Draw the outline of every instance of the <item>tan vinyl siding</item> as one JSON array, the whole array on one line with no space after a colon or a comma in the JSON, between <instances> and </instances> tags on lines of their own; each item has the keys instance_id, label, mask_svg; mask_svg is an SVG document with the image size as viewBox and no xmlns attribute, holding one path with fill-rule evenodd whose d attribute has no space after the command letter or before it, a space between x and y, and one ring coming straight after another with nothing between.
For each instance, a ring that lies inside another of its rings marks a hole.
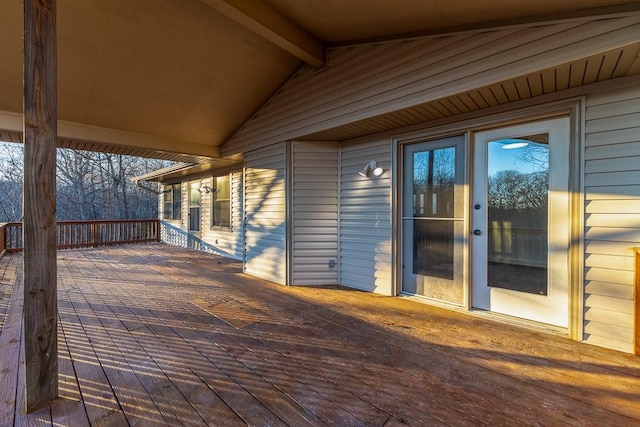
<instances>
[{"instance_id":1,"label":"tan vinyl siding","mask_svg":"<svg viewBox=\"0 0 640 427\"><path fill-rule=\"evenodd\" d=\"M637 42L640 25L638 15L603 19L588 18L584 21L573 21L522 28L508 28L488 31L348 47L335 48L328 52L327 68L316 72L304 68L280 90L221 150L224 156L263 146L279 141L294 139L351 123L467 92L475 96L467 101L482 108L487 98L506 103L509 94L489 90L490 86L542 70L554 73L552 68ZM435 118L448 116L460 109L453 102L443 101L440 111L434 106L428 114ZM546 93L555 89L550 85L535 88L536 80L526 81L532 92ZM412 117L406 116L406 124L413 123ZM468 92L483 88L485 93ZM602 65L592 68L597 72L602 69Z\"/></svg>"},{"instance_id":2,"label":"tan vinyl siding","mask_svg":"<svg viewBox=\"0 0 640 427\"><path fill-rule=\"evenodd\" d=\"M158 196L158 218L161 220L165 220L164 215L164 188L162 185L160 188L160 192Z\"/></svg>"},{"instance_id":3,"label":"tan vinyl siding","mask_svg":"<svg viewBox=\"0 0 640 427\"><path fill-rule=\"evenodd\" d=\"M338 283L338 184L339 148L337 143L327 142L292 142L292 240L292 285L325 285ZM334 266L329 265L332 260Z\"/></svg>"},{"instance_id":4,"label":"tan vinyl siding","mask_svg":"<svg viewBox=\"0 0 640 427\"><path fill-rule=\"evenodd\" d=\"M587 342L628 352L633 352L634 312L634 246L640 246L640 88L589 96L586 105L585 176L585 297L584 338Z\"/></svg>"},{"instance_id":5,"label":"tan vinyl siding","mask_svg":"<svg viewBox=\"0 0 640 427\"><path fill-rule=\"evenodd\" d=\"M340 280L342 285L362 290L372 291L388 295L393 295L391 276L391 147L389 139L383 139L355 145L344 144L341 151L340 184L340 212L339 219L340 241ZM364 178L357 173L372 159L385 169L383 176Z\"/></svg>"},{"instance_id":6,"label":"tan vinyl siding","mask_svg":"<svg viewBox=\"0 0 640 427\"><path fill-rule=\"evenodd\" d=\"M228 175L231 177L230 185L231 193L231 228L211 228L212 193L202 193L201 224L201 237L207 248L207 252L209 252L228 257L241 260L243 251L242 212L242 194L243 190L242 179L242 171L235 171ZM212 186L212 178L203 179L203 184Z\"/></svg>"},{"instance_id":7,"label":"tan vinyl siding","mask_svg":"<svg viewBox=\"0 0 640 427\"><path fill-rule=\"evenodd\" d=\"M180 224L179 227L188 232L189 224L189 182L187 181L181 183L181 219L175 222Z\"/></svg>"},{"instance_id":8,"label":"tan vinyl siding","mask_svg":"<svg viewBox=\"0 0 640 427\"><path fill-rule=\"evenodd\" d=\"M283 142L251 152L245 154L245 188L244 211L245 224L244 231L244 269L246 273L282 284L286 284L286 228L285 146Z\"/></svg>"}]
</instances>

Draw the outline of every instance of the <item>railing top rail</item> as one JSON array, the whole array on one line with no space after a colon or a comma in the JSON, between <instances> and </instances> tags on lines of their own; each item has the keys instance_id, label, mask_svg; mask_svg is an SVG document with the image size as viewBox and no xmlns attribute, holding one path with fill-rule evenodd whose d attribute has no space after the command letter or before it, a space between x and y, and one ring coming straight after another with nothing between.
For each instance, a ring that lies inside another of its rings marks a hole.
<instances>
[{"instance_id":1,"label":"railing top rail","mask_svg":"<svg viewBox=\"0 0 640 427\"><path fill-rule=\"evenodd\" d=\"M123 220L91 220L57 221L57 224L89 224L98 223L96 224L105 223L139 223L158 222L158 219L125 219ZM7 222L5 223L0 223L0 226L21 226L23 222Z\"/></svg>"},{"instance_id":2,"label":"railing top rail","mask_svg":"<svg viewBox=\"0 0 640 427\"><path fill-rule=\"evenodd\" d=\"M84 223L90 224L97 223L95 224L108 223L138 223L157 222L160 220L156 219L125 219L123 220L91 220L61 221L57 221L58 224L86 224Z\"/></svg>"}]
</instances>

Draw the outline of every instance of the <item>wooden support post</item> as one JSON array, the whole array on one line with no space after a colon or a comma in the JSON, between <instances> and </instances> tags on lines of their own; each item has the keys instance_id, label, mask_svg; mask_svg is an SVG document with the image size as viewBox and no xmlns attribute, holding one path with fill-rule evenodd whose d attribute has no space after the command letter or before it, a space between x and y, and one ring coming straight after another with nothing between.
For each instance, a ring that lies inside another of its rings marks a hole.
<instances>
[{"instance_id":1,"label":"wooden support post","mask_svg":"<svg viewBox=\"0 0 640 427\"><path fill-rule=\"evenodd\" d=\"M6 245L6 224L2 224L1 226L0 224L0 256L4 253L7 248Z\"/></svg>"},{"instance_id":2,"label":"wooden support post","mask_svg":"<svg viewBox=\"0 0 640 427\"><path fill-rule=\"evenodd\" d=\"M24 0L24 195L23 199L24 289L24 316L25 396L27 412L32 412L50 404L58 395L57 322L56 208L56 153L57 119L56 25L55 0Z\"/></svg>"},{"instance_id":3,"label":"wooden support post","mask_svg":"<svg viewBox=\"0 0 640 427\"><path fill-rule=\"evenodd\" d=\"M634 350L636 355L640 355L640 247L634 247L635 259L635 293L634 297L635 301L635 323L634 327L635 331L634 336Z\"/></svg>"}]
</instances>

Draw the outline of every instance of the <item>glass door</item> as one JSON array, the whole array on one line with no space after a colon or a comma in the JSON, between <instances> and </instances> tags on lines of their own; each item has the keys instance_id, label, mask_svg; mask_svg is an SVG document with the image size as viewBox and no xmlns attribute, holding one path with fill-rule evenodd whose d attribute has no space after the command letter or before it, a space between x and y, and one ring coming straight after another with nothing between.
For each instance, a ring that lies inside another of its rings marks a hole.
<instances>
[{"instance_id":1,"label":"glass door","mask_svg":"<svg viewBox=\"0 0 640 427\"><path fill-rule=\"evenodd\" d=\"M201 208L201 202L200 181L193 181L189 183L189 232L200 232L201 216L200 212Z\"/></svg>"},{"instance_id":2,"label":"glass door","mask_svg":"<svg viewBox=\"0 0 640 427\"><path fill-rule=\"evenodd\" d=\"M477 133L475 137L472 209L472 302L474 307L563 327L568 327L568 300L569 199L568 195L570 130L568 118L562 118Z\"/></svg>"},{"instance_id":3,"label":"glass door","mask_svg":"<svg viewBox=\"0 0 640 427\"><path fill-rule=\"evenodd\" d=\"M402 225L402 268L401 293L421 296L462 305L464 301L464 154L465 137L463 135L444 139L407 145L403 147Z\"/></svg>"}]
</instances>

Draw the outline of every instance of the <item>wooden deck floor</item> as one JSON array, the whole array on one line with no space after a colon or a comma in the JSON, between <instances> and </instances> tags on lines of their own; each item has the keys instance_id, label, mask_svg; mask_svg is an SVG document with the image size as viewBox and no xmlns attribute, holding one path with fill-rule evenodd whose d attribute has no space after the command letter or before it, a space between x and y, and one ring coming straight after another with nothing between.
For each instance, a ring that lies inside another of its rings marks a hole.
<instances>
[{"instance_id":1,"label":"wooden deck floor","mask_svg":"<svg viewBox=\"0 0 640 427\"><path fill-rule=\"evenodd\" d=\"M23 414L20 354L21 316L20 255L9 255L0 261L0 425L113 426L140 425L293 425L431 426L436 425L568 425L621 426L640 425L640 358L573 342L568 339L509 326L459 312L444 310L410 301L341 289L285 288L241 274L237 262L159 244L59 252L59 327L60 399L52 406L30 415Z\"/></svg>"}]
</instances>

